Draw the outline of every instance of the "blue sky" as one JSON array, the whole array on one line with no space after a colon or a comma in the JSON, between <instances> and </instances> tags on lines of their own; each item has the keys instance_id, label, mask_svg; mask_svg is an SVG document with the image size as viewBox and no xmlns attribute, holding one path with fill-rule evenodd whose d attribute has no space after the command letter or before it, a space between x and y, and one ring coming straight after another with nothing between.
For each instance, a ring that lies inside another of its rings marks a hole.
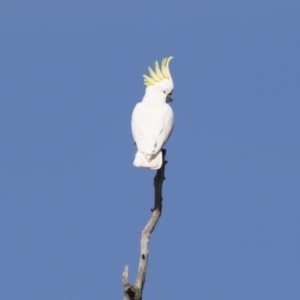
<instances>
[{"instance_id":1,"label":"blue sky","mask_svg":"<svg viewBox=\"0 0 300 300\"><path fill-rule=\"evenodd\" d=\"M300 300L300 217L300 139L299 135L300 93L300 1L294 1L103 1L10 1L0 1L0 136L1 140L0 157L0 299L11 300L123 299L121 276L124 266L129 265L131 282L135 279L139 253L140 233L148 219L153 202L153 171L135 168L132 164L135 152L130 127L131 111L144 94L142 74L157 60L172 55L171 70L175 86L173 108L175 115L175 129L167 146L167 164L162 218L151 238L149 264L143 299L267 300Z\"/></svg>"}]
</instances>

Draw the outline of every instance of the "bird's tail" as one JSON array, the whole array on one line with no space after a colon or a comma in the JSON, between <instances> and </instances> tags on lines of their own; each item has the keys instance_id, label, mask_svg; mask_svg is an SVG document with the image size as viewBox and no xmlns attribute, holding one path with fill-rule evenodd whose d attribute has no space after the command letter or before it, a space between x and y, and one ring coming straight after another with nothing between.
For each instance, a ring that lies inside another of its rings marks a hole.
<instances>
[{"instance_id":1,"label":"bird's tail","mask_svg":"<svg viewBox=\"0 0 300 300\"><path fill-rule=\"evenodd\" d=\"M162 165L162 151L160 150L157 154L149 156L150 155L146 155L139 151L137 151L133 164L134 166L139 167L143 167L153 169L160 169L160 168Z\"/></svg>"}]
</instances>

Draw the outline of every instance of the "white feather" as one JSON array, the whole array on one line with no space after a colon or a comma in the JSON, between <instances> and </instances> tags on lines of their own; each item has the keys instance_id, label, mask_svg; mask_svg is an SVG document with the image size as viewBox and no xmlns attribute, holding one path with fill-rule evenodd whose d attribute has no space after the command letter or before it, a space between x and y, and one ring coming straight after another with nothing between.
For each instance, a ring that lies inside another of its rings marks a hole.
<instances>
[{"instance_id":1,"label":"white feather","mask_svg":"<svg viewBox=\"0 0 300 300\"><path fill-rule=\"evenodd\" d=\"M138 149L134 162L134 165L138 167L144 167L154 169L159 169L162 164L162 155L161 150L163 146L167 141L173 129L174 123L174 117L172 109L165 101L155 101L160 97L152 99L145 96L142 102L138 103L133 110L132 119L132 131L134 139Z\"/></svg>"}]
</instances>

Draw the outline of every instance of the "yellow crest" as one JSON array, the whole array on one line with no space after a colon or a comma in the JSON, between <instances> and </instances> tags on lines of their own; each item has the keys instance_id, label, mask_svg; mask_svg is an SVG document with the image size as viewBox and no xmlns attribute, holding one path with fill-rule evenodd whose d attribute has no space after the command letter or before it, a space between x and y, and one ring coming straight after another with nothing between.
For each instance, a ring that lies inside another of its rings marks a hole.
<instances>
[{"instance_id":1,"label":"yellow crest","mask_svg":"<svg viewBox=\"0 0 300 300\"><path fill-rule=\"evenodd\" d=\"M155 73L149 66L148 68L150 76L150 77L143 75L144 79L144 84L147 86L151 86L156 84L164 80L171 80L171 77L169 69L169 64L173 57L171 56L172 57L164 58L162 61L161 68L159 68L159 65L157 61L155 63Z\"/></svg>"}]
</instances>

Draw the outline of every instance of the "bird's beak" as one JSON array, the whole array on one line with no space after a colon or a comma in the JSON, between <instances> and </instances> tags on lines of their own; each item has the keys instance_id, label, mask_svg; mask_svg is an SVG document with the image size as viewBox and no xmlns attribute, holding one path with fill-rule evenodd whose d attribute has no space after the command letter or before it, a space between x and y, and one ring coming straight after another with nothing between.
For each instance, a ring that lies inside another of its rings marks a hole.
<instances>
[{"instance_id":1,"label":"bird's beak","mask_svg":"<svg viewBox=\"0 0 300 300\"><path fill-rule=\"evenodd\" d=\"M173 102L173 96L171 93L167 95L166 102Z\"/></svg>"}]
</instances>

